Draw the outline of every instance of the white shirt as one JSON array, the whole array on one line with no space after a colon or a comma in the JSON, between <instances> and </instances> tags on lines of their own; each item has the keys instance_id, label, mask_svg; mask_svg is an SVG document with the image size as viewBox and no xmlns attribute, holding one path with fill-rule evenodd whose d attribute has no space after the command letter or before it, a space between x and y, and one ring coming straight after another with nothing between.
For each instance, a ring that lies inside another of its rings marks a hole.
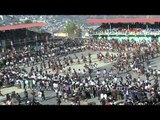
<instances>
[{"instance_id":1,"label":"white shirt","mask_svg":"<svg viewBox=\"0 0 160 120\"><path fill-rule=\"evenodd\" d=\"M105 81L102 81L102 85L105 85Z\"/></svg>"},{"instance_id":2,"label":"white shirt","mask_svg":"<svg viewBox=\"0 0 160 120\"><path fill-rule=\"evenodd\" d=\"M100 71L97 71L97 75L100 75Z\"/></svg>"},{"instance_id":3,"label":"white shirt","mask_svg":"<svg viewBox=\"0 0 160 120\"><path fill-rule=\"evenodd\" d=\"M60 91L59 90L58 95L62 95L62 92Z\"/></svg>"},{"instance_id":4,"label":"white shirt","mask_svg":"<svg viewBox=\"0 0 160 120\"><path fill-rule=\"evenodd\" d=\"M78 83L80 82L76 82L76 85L80 84Z\"/></svg>"},{"instance_id":5,"label":"white shirt","mask_svg":"<svg viewBox=\"0 0 160 120\"><path fill-rule=\"evenodd\" d=\"M106 100L107 98L107 94L104 94L103 96Z\"/></svg>"},{"instance_id":6,"label":"white shirt","mask_svg":"<svg viewBox=\"0 0 160 120\"><path fill-rule=\"evenodd\" d=\"M20 81L21 80L16 80L16 84L18 84Z\"/></svg>"},{"instance_id":7,"label":"white shirt","mask_svg":"<svg viewBox=\"0 0 160 120\"><path fill-rule=\"evenodd\" d=\"M74 70L71 70L72 74L74 73Z\"/></svg>"},{"instance_id":8,"label":"white shirt","mask_svg":"<svg viewBox=\"0 0 160 120\"><path fill-rule=\"evenodd\" d=\"M145 86L146 91L148 88L148 86Z\"/></svg>"},{"instance_id":9,"label":"white shirt","mask_svg":"<svg viewBox=\"0 0 160 120\"><path fill-rule=\"evenodd\" d=\"M127 89L126 94L127 96L129 94Z\"/></svg>"},{"instance_id":10,"label":"white shirt","mask_svg":"<svg viewBox=\"0 0 160 120\"><path fill-rule=\"evenodd\" d=\"M33 75L30 77L35 79L36 77L37 76ZM33 72L33 74L34 74L34 73Z\"/></svg>"},{"instance_id":11,"label":"white shirt","mask_svg":"<svg viewBox=\"0 0 160 120\"><path fill-rule=\"evenodd\" d=\"M114 78L114 82L116 83L117 82L117 78Z\"/></svg>"},{"instance_id":12,"label":"white shirt","mask_svg":"<svg viewBox=\"0 0 160 120\"><path fill-rule=\"evenodd\" d=\"M6 65L10 64L8 63L10 62L6 62Z\"/></svg>"},{"instance_id":13,"label":"white shirt","mask_svg":"<svg viewBox=\"0 0 160 120\"><path fill-rule=\"evenodd\" d=\"M28 80L25 80L25 84L28 84Z\"/></svg>"},{"instance_id":14,"label":"white shirt","mask_svg":"<svg viewBox=\"0 0 160 120\"><path fill-rule=\"evenodd\" d=\"M72 80L71 79L72 84L72 86L75 82Z\"/></svg>"},{"instance_id":15,"label":"white shirt","mask_svg":"<svg viewBox=\"0 0 160 120\"><path fill-rule=\"evenodd\" d=\"M58 88L58 84L57 83L53 83L53 87L56 88Z\"/></svg>"},{"instance_id":16,"label":"white shirt","mask_svg":"<svg viewBox=\"0 0 160 120\"><path fill-rule=\"evenodd\" d=\"M91 82L93 83L91 84L95 86L97 84L95 82Z\"/></svg>"},{"instance_id":17,"label":"white shirt","mask_svg":"<svg viewBox=\"0 0 160 120\"><path fill-rule=\"evenodd\" d=\"M151 86L152 85L148 84L148 87L151 88Z\"/></svg>"},{"instance_id":18,"label":"white shirt","mask_svg":"<svg viewBox=\"0 0 160 120\"><path fill-rule=\"evenodd\" d=\"M147 81L146 79L145 83L149 82Z\"/></svg>"},{"instance_id":19,"label":"white shirt","mask_svg":"<svg viewBox=\"0 0 160 120\"><path fill-rule=\"evenodd\" d=\"M157 72L153 71L153 75L155 75L155 73Z\"/></svg>"},{"instance_id":20,"label":"white shirt","mask_svg":"<svg viewBox=\"0 0 160 120\"><path fill-rule=\"evenodd\" d=\"M29 75L25 74L24 77L27 77Z\"/></svg>"},{"instance_id":21,"label":"white shirt","mask_svg":"<svg viewBox=\"0 0 160 120\"><path fill-rule=\"evenodd\" d=\"M103 99L104 95L102 92L100 95L100 99Z\"/></svg>"},{"instance_id":22,"label":"white shirt","mask_svg":"<svg viewBox=\"0 0 160 120\"><path fill-rule=\"evenodd\" d=\"M80 86L84 85L82 84L84 83L80 83Z\"/></svg>"},{"instance_id":23,"label":"white shirt","mask_svg":"<svg viewBox=\"0 0 160 120\"><path fill-rule=\"evenodd\" d=\"M41 76L38 76L37 79L41 79Z\"/></svg>"},{"instance_id":24,"label":"white shirt","mask_svg":"<svg viewBox=\"0 0 160 120\"><path fill-rule=\"evenodd\" d=\"M32 81L34 85L36 82L35 80Z\"/></svg>"},{"instance_id":25,"label":"white shirt","mask_svg":"<svg viewBox=\"0 0 160 120\"><path fill-rule=\"evenodd\" d=\"M85 83L85 87L88 87L88 83Z\"/></svg>"},{"instance_id":26,"label":"white shirt","mask_svg":"<svg viewBox=\"0 0 160 120\"><path fill-rule=\"evenodd\" d=\"M41 99L42 95L42 92L39 91L38 93L38 97L40 97Z\"/></svg>"},{"instance_id":27,"label":"white shirt","mask_svg":"<svg viewBox=\"0 0 160 120\"><path fill-rule=\"evenodd\" d=\"M85 83L85 80L83 80L83 83Z\"/></svg>"}]
</instances>

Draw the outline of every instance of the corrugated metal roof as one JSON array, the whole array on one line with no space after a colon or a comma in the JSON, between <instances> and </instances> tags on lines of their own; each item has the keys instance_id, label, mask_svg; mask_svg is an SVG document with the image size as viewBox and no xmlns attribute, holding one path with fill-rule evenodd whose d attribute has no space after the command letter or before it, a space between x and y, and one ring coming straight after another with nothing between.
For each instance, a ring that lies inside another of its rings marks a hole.
<instances>
[{"instance_id":1,"label":"corrugated metal roof","mask_svg":"<svg viewBox=\"0 0 160 120\"><path fill-rule=\"evenodd\" d=\"M89 19L88 18L87 23L137 23L135 22L139 23L137 22L142 23L149 23L160 22L160 18L123 18L119 19Z\"/></svg>"},{"instance_id":2,"label":"corrugated metal roof","mask_svg":"<svg viewBox=\"0 0 160 120\"><path fill-rule=\"evenodd\" d=\"M27 28L38 27L46 26L49 24L45 23L30 23L28 24L24 24L14 25L4 26L0 26L0 31L10 30L21 29Z\"/></svg>"}]
</instances>

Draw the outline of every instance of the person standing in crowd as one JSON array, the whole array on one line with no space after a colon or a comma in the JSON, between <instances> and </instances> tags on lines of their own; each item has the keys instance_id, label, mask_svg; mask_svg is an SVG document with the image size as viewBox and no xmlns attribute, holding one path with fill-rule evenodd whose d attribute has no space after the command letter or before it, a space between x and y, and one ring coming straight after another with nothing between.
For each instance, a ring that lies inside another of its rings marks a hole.
<instances>
[{"instance_id":1,"label":"person standing in crowd","mask_svg":"<svg viewBox=\"0 0 160 120\"><path fill-rule=\"evenodd\" d=\"M17 92L16 97L16 101L17 99L19 106L21 103L21 97Z\"/></svg>"},{"instance_id":2,"label":"person standing in crowd","mask_svg":"<svg viewBox=\"0 0 160 120\"><path fill-rule=\"evenodd\" d=\"M43 101L46 100L44 90L41 90L42 94L42 99Z\"/></svg>"},{"instance_id":3,"label":"person standing in crowd","mask_svg":"<svg viewBox=\"0 0 160 120\"><path fill-rule=\"evenodd\" d=\"M40 91L38 91L38 100L41 101L42 101L42 92Z\"/></svg>"},{"instance_id":4,"label":"person standing in crowd","mask_svg":"<svg viewBox=\"0 0 160 120\"><path fill-rule=\"evenodd\" d=\"M24 98L26 102L28 99L28 93L26 89L25 89L24 94Z\"/></svg>"},{"instance_id":5,"label":"person standing in crowd","mask_svg":"<svg viewBox=\"0 0 160 120\"><path fill-rule=\"evenodd\" d=\"M10 95L8 94L6 94L6 101L10 101L11 99Z\"/></svg>"},{"instance_id":6,"label":"person standing in crowd","mask_svg":"<svg viewBox=\"0 0 160 120\"><path fill-rule=\"evenodd\" d=\"M58 96L57 103L57 105L60 105L61 104L61 100Z\"/></svg>"},{"instance_id":7,"label":"person standing in crowd","mask_svg":"<svg viewBox=\"0 0 160 120\"><path fill-rule=\"evenodd\" d=\"M103 97L100 102L101 102L102 105L106 105L106 101L104 97Z\"/></svg>"},{"instance_id":8,"label":"person standing in crowd","mask_svg":"<svg viewBox=\"0 0 160 120\"><path fill-rule=\"evenodd\" d=\"M35 99L36 92L32 89L32 92L31 92L33 100Z\"/></svg>"},{"instance_id":9,"label":"person standing in crowd","mask_svg":"<svg viewBox=\"0 0 160 120\"><path fill-rule=\"evenodd\" d=\"M16 94L14 90L11 94L11 99L16 98Z\"/></svg>"},{"instance_id":10,"label":"person standing in crowd","mask_svg":"<svg viewBox=\"0 0 160 120\"><path fill-rule=\"evenodd\" d=\"M1 92L0 90L0 96L4 96Z\"/></svg>"}]
</instances>

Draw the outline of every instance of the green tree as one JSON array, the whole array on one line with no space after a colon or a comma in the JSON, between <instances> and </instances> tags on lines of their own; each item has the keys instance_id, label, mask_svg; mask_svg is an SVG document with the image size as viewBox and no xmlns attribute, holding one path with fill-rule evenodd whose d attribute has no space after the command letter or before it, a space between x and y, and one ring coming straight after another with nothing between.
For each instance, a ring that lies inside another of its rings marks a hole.
<instances>
[{"instance_id":1,"label":"green tree","mask_svg":"<svg viewBox=\"0 0 160 120\"><path fill-rule=\"evenodd\" d=\"M82 33L82 30L79 28L78 27L75 31L76 38L77 37L81 37Z\"/></svg>"},{"instance_id":2,"label":"green tree","mask_svg":"<svg viewBox=\"0 0 160 120\"><path fill-rule=\"evenodd\" d=\"M76 24L73 22L69 22L65 25L64 32L68 33L69 37L71 37L75 36L76 31L75 33L75 31L77 28Z\"/></svg>"},{"instance_id":3,"label":"green tree","mask_svg":"<svg viewBox=\"0 0 160 120\"><path fill-rule=\"evenodd\" d=\"M24 21L26 22L23 23L33 23L32 20L28 20L30 19Z\"/></svg>"}]
</instances>

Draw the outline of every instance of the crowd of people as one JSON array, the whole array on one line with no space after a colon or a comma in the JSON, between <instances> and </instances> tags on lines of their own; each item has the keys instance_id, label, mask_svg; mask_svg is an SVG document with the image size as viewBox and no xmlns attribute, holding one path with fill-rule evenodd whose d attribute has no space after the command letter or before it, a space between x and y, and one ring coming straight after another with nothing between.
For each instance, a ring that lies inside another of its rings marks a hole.
<instances>
[{"instance_id":1,"label":"crowd of people","mask_svg":"<svg viewBox=\"0 0 160 120\"><path fill-rule=\"evenodd\" d=\"M138 28L132 29L129 28L127 29L128 28L124 29L116 28L118 29L114 28L116 29L108 29L102 30L104 29L100 30L99 30L93 33L100 34L104 34L109 35L107 34L112 35L159 35L159 29L142 29Z\"/></svg>"},{"instance_id":2,"label":"crowd of people","mask_svg":"<svg viewBox=\"0 0 160 120\"><path fill-rule=\"evenodd\" d=\"M41 44L40 49L39 51L34 51L36 50L30 51L29 48L31 46L25 47L20 51L18 53L15 49L13 50L6 50L6 51L2 53L1 60L0 79L1 77L0 83L0 87L7 86L13 86L17 85L18 88L30 89L35 88L39 88L41 85L46 83L50 86L49 87L47 86L48 89L51 85L53 88L53 80L51 83L51 79L53 79L53 77L49 77L52 75L50 73L48 74L46 69L50 69L54 70L57 69L57 65L60 66L62 65L57 64L60 59L58 58L61 56L80 51L84 50L84 48L82 45L81 41L71 40L56 40L51 43L47 44ZM21 67L31 67L31 69L28 73L24 68ZM36 66L40 64L40 68ZM42 80L45 80L45 83L43 82L42 84ZM50 81L48 82L49 79ZM36 84L41 84L39 85Z\"/></svg>"},{"instance_id":3,"label":"crowd of people","mask_svg":"<svg viewBox=\"0 0 160 120\"><path fill-rule=\"evenodd\" d=\"M127 24L122 23L116 24L118 23L114 24L114 23L107 24L104 23L94 31L94 33L99 34L114 35L159 35L159 23L152 24L148 23L147 24L139 23L125 23Z\"/></svg>"},{"instance_id":4,"label":"crowd of people","mask_svg":"<svg viewBox=\"0 0 160 120\"><path fill-rule=\"evenodd\" d=\"M32 89L33 100L35 100L35 90L38 90L38 99L41 101L45 100L45 95L44 91L48 91L47 90L55 92L57 96L57 104L60 105L63 99L64 102L72 101L72 105L80 105L81 101L86 99L97 98L102 105L113 105L117 101L124 100L124 104L129 105L150 105L159 104L160 100L159 81L158 83L160 72L154 69L150 66L150 60L156 57L159 57L159 44L157 41L153 40L151 44L148 44L144 42L138 43L134 41L127 41L119 42L116 40L109 41L109 40L98 41L96 40L85 40L81 41L71 40L61 40L63 41L52 42L45 44L41 44L39 52L31 53L26 46L21 53L17 53L13 51L3 55L1 59L0 80L0 86L7 85L15 86L15 85L19 88L25 89L25 97L27 100L28 96L27 89ZM92 60L93 58L91 53L88 54L88 56L82 55L77 57L76 52L81 52L86 50L98 51L97 60L100 61L106 62L106 60L110 61L113 64L111 68L107 69L108 68L101 69L97 67L97 63ZM76 70L69 66L76 64L80 64L83 63L84 65L83 69ZM25 68L22 69L18 66L24 66L31 67L30 71L25 70ZM74 57L67 56L69 53L74 54ZM145 80L141 77L145 75L146 76ZM103 54L102 51L106 51L106 54ZM122 74L126 73L123 78ZM150 79L153 77L154 82ZM136 73L136 77L132 75ZM39 69L38 64L41 64ZM7 101L11 101L9 98ZM68 69L64 68L68 67Z\"/></svg>"}]
</instances>

